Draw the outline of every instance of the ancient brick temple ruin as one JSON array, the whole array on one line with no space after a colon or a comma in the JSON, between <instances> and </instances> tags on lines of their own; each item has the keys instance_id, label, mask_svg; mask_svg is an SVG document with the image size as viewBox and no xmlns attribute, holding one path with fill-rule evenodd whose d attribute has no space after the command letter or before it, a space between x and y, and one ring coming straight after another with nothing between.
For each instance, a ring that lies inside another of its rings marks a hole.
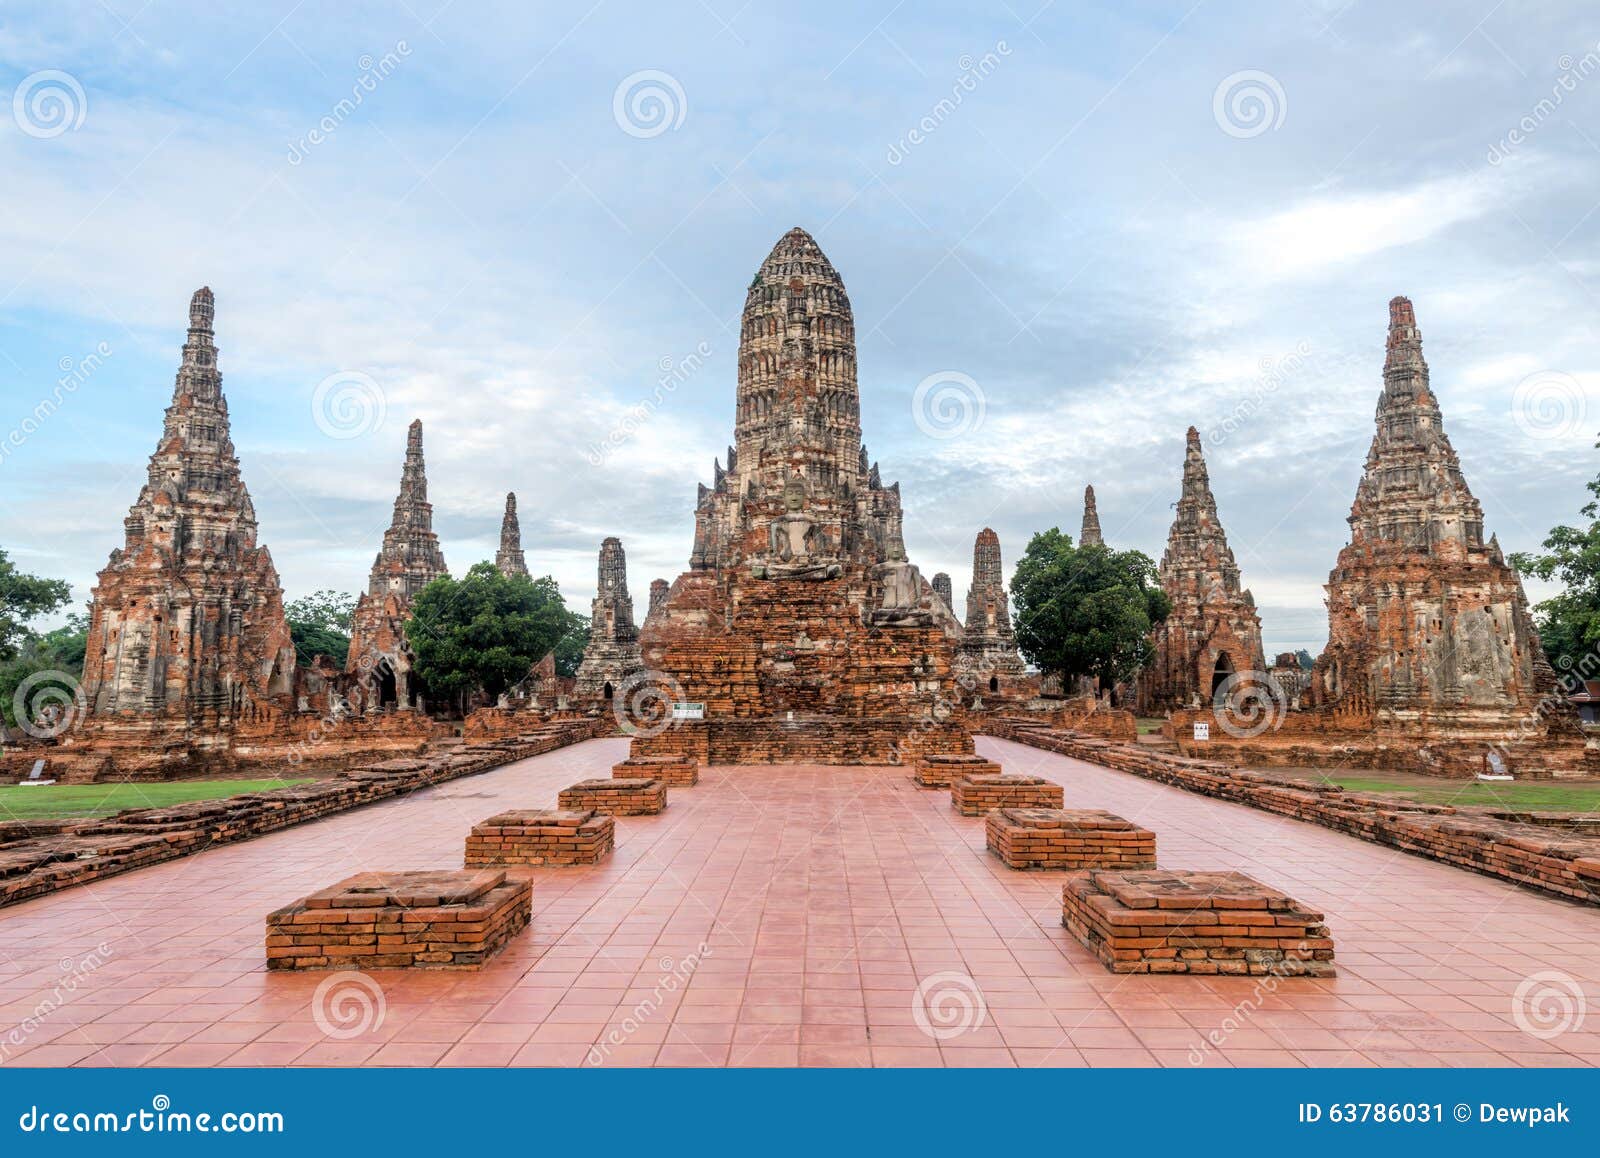
<instances>
[{"instance_id":1,"label":"ancient brick temple ruin","mask_svg":"<svg viewBox=\"0 0 1600 1158\"><path fill-rule=\"evenodd\" d=\"M361 595L353 615L347 671L367 689L363 703L367 711L385 708L417 708L423 691L411 665L411 654L406 642L406 623L412 600L428 583L449 573L432 524L432 506L428 501L421 420L414 420L409 427L399 492L395 500L392 519L370 572L367 590Z\"/></svg>"},{"instance_id":2,"label":"ancient brick temple ruin","mask_svg":"<svg viewBox=\"0 0 1600 1158\"><path fill-rule=\"evenodd\" d=\"M637 755L683 753L703 763L887 763L924 749L971 752L971 737L947 716L955 696L953 670L960 625L905 554L898 484L886 487L862 444L853 316L841 277L808 233L797 228L781 237L749 285L741 324L734 446L698 495L690 569L674 581L665 604L650 618L640 640L646 669L676 698L702 706L703 716L639 734L633 745Z\"/></svg>"},{"instance_id":3,"label":"ancient brick temple ruin","mask_svg":"<svg viewBox=\"0 0 1600 1158\"><path fill-rule=\"evenodd\" d=\"M1079 542L1079 546L1105 546L1097 511L1095 492L1092 485L1085 486L1084 507Z\"/></svg>"},{"instance_id":4,"label":"ancient brick temple ruin","mask_svg":"<svg viewBox=\"0 0 1600 1158\"><path fill-rule=\"evenodd\" d=\"M641 669L639 632L634 619L633 606L627 583L625 551L619 539L609 536L602 544L599 552L596 594L592 603L589 639L575 677L574 696L581 700L608 701L621 692L627 680Z\"/></svg>"},{"instance_id":5,"label":"ancient brick temple ruin","mask_svg":"<svg viewBox=\"0 0 1600 1158\"><path fill-rule=\"evenodd\" d=\"M1563 711L1541 711L1542 697L1554 704L1555 679L1532 623L1520 579L1506 562L1494 537L1485 542L1483 511L1468 487L1433 393L1412 303L1401 296L1391 301L1383 388L1376 411L1376 430L1348 520L1352 533L1328 579L1329 641L1313 672L1313 701L1402 742L1420 743L1422 764L1444 770L1481 769L1491 746L1517 752L1523 772L1551 766L1550 738L1574 731Z\"/></svg>"},{"instance_id":6,"label":"ancient brick temple ruin","mask_svg":"<svg viewBox=\"0 0 1600 1158\"><path fill-rule=\"evenodd\" d=\"M1241 586L1240 572L1219 519L1197 429L1188 428L1182 486L1166 549L1159 565L1159 582L1173 604L1170 616L1154 631L1155 659L1138 680L1139 710L1150 713L1209 704L1219 692L1230 692L1252 679L1265 679L1265 663L1259 618L1251 592Z\"/></svg>"},{"instance_id":7,"label":"ancient brick temple ruin","mask_svg":"<svg viewBox=\"0 0 1600 1158\"><path fill-rule=\"evenodd\" d=\"M659 579L652 580L649 591L649 602L647 616L654 613L660 608L665 605L670 588L670 584L664 579Z\"/></svg>"},{"instance_id":8,"label":"ancient brick temple ruin","mask_svg":"<svg viewBox=\"0 0 1600 1158\"><path fill-rule=\"evenodd\" d=\"M934 574L931 585L934 591L945 605L947 609L953 610L954 605L953 596L953 587L950 575L944 572Z\"/></svg>"},{"instance_id":9,"label":"ancient brick temple ruin","mask_svg":"<svg viewBox=\"0 0 1600 1158\"><path fill-rule=\"evenodd\" d=\"M500 573L508 578L518 576L526 578L530 576L521 544L520 527L517 512L517 500L514 492L509 492L506 496L498 549L495 558L495 564Z\"/></svg>"},{"instance_id":10,"label":"ancient brick temple ruin","mask_svg":"<svg viewBox=\"0 0 1600 1158\"><path fill-rule=\"evenodd\" d=\"M974 547L972 581L967 594L964 634L958 648L957 666L973 681L970 689L980 697L1018 690L1026 667L1017 649L1009 614L1009 597L1004 585L1001 546L996 532L985 527L976 537Z\"/></svg>"},{"instance_id":11,"label":"ancient brick temple ruin","mask_svg":"<svg viewBox=\"0 0 1600 1158\"><path fill-rule=\"evenodd\" d=\"M294 691L295 657L277 575L268 548L257 543L257 518L235 454L213 336L214 298L208 287L192 295L187 337L162 435L148 465L146 481L124 521L125 545L113 551L94 588L82 684L89 720L65 745L108 753L119 748L147 760L179 762L226 751L234 725L269 700L289 701Z\"/></svg>"}]
</instances>

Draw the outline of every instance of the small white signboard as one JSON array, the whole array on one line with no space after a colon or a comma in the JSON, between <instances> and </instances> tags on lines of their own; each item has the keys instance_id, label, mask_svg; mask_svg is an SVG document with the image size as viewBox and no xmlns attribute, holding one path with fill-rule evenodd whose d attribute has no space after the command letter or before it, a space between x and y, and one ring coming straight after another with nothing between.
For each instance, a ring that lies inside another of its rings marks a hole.
<instances>
[{"instance_id":1,"label":"small white signboard","mask_svg":"<svg viewBox=\"0 0 1600 1158\"><path fill-rule=\"evenodd\" d=\"M1193 723L1193 739L1197 741L1209 741L1209 731L1210 725L1208 721L1197 721Z\"/></svg>"},{"instance_id":2,"label":"small white signboard","mask_svg":"<svg viewBox=\"0 0 1600 1158\"><path fill-rule=\"evenodd\" d=\"M698 720L704 717L704 703L674 702L672 706L672 718L676 720Z\"/></svg>"}]
</instances>

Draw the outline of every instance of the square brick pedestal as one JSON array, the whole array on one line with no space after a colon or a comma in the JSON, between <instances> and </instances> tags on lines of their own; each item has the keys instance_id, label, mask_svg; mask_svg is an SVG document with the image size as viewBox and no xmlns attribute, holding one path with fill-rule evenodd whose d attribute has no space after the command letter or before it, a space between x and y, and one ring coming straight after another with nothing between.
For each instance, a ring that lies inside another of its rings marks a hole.
<instances>
[{"instance_id":1,"label":"square brick pedestal","mask_svg":"<svg viewBox=\"0 0 1600 1158\"><path fill-rule=\"evenodd\" d=\"M268 914L266 925L267 966L271 970L353 968L478 967L502 948L531 920L531 883L526 879L509 879L503 870L364 872Z\"/></svg>"},{"instance_id":2,"label":"square brick pedestal","mask_svg":"<svg viewBox=\"0 0 1600 1158\"><path fill-rule=\"evenodd\" d=\"M557 801L562 809L597 812L617 816L652 814L661 812L667 805L667 788L662 780L655 778L615 778L584 780L561 790Z\"/></svg>"},{"instance_id":3,"label":"square brick pedestal","mask_svg":"<svg viewBox=\"0 0 1600 1158\"><path fill-rule=\"evenodd\" d=\"M619 779L657 778L669 787L688 787L698 784L698 764L688 756L632 756L612 767L612 776Z\"/></svg>"},{"instance_id":4,"label":"square brick pedestal","mask_svg":"<svg viewBox=\"0 0 1600 1158\"><path fill-rule=\"evenodd\" d=\"M918 786L929 788L950 788L958 778L973 775L998 775L1003 773L1000 765L981 756L960 754L933 754L917 757L912 779Z\"/></svg>"},{"instance_id":5,"label":"square brick pedestal","mask_svg":"<svg viewBox=\"0 0 1600 1158\"><path fill-rule=\"evenodd\" d=\"M963 776L953 781L951 789L952 806L963 816L980 816L992 809L1008 807L1039 808L1059 808L1063 803L1063 790L1060 785L1039 777L1001 773Z\"/></svg>"},{"instance_id":6,"label":"square brick pedestal","mask_svg":"<svg viewBox=\"0 0 1600 1158\"><path fill-rule=\"evenodd\" d=\"M1156 865L1156 834L1103 810L1073 810L1007 807L989 811L986 822L987 848L1011 869L1126 869L1154 869Z\"/></svg>"},{"instance_id":7,"label":"square brick pedestal","mask_svg":"<svg viewBox=\"0 0 1600 1158\"><path fill-rule=\"evenodd\" d=\"M1239 872L1107 871L1094 870L1070 878L1063 888L1063 925L1113 972L1121 973L1166 973L1334 976L1333 945L1321 914L1306 910L1290 898Z\"/></svg>"},{"instance_id":8,"label":"square brick pedestal","mask_svg":"<svg viewBox=\"0 0 1600 1158\"><path fill-rule=\"evenodd\" d=\"M464 863L469 868L496 865L580 865L596 863L613 852L615 823L611 816L585 810L525 809L504 812L475 825L466 841Z\"/></svg>"}]
</instances>

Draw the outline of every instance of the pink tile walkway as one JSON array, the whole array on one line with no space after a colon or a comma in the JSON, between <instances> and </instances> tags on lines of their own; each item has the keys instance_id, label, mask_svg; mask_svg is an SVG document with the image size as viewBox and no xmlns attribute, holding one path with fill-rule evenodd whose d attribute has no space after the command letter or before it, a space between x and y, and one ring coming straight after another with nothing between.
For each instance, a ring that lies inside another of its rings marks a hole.
<instances>
[{"instance_id":1,"label":"pink tile walkway","mask_svg":"<svg viewBox=\"0 0 1600 1158\"><path fill-rule=\"evenodd\" d=\"M1242 869L1328 913L1342 976L1328 981L1112 977L1059 927L1059 874L1015 874L984 853L982 820L957 817L945 792L915 790L902 770L799 767L707 769L698 788L673 790L666 814L619 819L617 855L599 867L538 872L533 927L481 973L381 971L369 993L327 974L267 975L261 959L265 912L360 869L458 866L469 825L506 807L551 805L560 786L608 770L627 744L599 740L438 787L425 793L0 910L0 1064L24 1065L894 1065L1600 1065L1600 1010L1577 1022L1581 998L1600 1000L1600 913L1320 829L1006 742L982 739L980 749L1012 771L1039 773L1065 784L1068 806L1105 807L1156 830L1163 867ZM85 962L101 942L111 951L101 963Z\"/></svg>"}]
</instances>

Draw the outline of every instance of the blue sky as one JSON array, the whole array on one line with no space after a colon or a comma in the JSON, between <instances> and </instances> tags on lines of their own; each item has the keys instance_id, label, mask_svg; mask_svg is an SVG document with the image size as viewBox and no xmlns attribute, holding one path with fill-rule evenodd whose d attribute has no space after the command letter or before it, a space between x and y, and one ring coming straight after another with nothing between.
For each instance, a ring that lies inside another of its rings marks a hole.
<instances>
[{"instance_id":1,"label":"blue sky","mask_svg":"<svg viewBox=\"0 0 1600 1158\"><path fill-rule=\"evenodd\" d=\"M504 491L517 490L528 561L586 607L601 538L623 537L635 596L687 565L695 490L731 438L738 312L753 270L787 227L809 228L844 276L857 317L864 431L886 479L902 482L910 553L927 573L951 571L960 604L978 528L998 530L1009 568L1034 530L1079 527L1083 484L1094 483L1107 540L1160 556L1178 487L1186 426L1202 430L1222 518L1260 608L1269 652L1323 642L1322 594L1372 431L1389 297L1413 297L1445 420L1488 523L1507 550L1535 548L1552 523L1576 518L1599 424L1600 8L1581 4L1475 3L1404 10L1377 4L777 4L716 0L677 5L410 3L10 3L0 18L0 186L0 543L28 570L68 578L82 599L120 534L172 389L190 292L211 285L234 439L287 595L362 585L390 512L408 420L423 418L437 529L453 569L493 555ZM916 386L935 375L973 402L954 435L916 412ZM107 353L53 415L22 429L41 397L103 343ZM329 377L376 404L356 412L328 411ZM689 368L660 392L663 366Z\"/></svg>"}]
</instances>

